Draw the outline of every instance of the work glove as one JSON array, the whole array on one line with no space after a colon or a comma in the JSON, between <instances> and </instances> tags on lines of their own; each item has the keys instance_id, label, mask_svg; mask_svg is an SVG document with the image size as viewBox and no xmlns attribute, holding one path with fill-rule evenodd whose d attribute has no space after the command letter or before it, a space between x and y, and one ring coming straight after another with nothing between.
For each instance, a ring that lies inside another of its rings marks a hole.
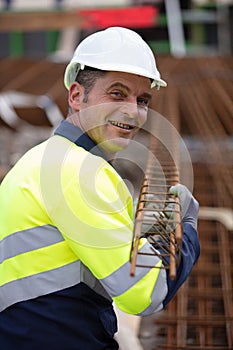
<instances>
[{"instance_id":1,"label":"work glove","mask_svg":"<svg viewBox=\"0 0 233 350\"><path fill-rule=\"evenodd\" d=\"M192 196L191 192L189 191L187 187L181 184L176 184L178 185L173 186L169 189L169 193L173 194L174 196L178 196L181 208L181 213L182 223L189 223L196 231L197 229L198 213L199 208L199 204L196 199Z\"/></svg>"},{"instance_id":2,"label":"work glove","mask_svg":"<svg viewBox=\"0 0 233 350\"><path fill-rule=\"evenodd\" d=\"M152 235L155 233L161 233L164 231L169 219L171 216L171 211L170 204L166 204L166 208L164 211L164 207L166 202L166 197L165 195L161 196L148 193L144 195L145 205L143 210L144 212L144 220L142 224L142 236L144 236L144 234L148 234ZM135 204L135 209L136 207L136 202L134 202Z\"/></svg>"}]
</instances>

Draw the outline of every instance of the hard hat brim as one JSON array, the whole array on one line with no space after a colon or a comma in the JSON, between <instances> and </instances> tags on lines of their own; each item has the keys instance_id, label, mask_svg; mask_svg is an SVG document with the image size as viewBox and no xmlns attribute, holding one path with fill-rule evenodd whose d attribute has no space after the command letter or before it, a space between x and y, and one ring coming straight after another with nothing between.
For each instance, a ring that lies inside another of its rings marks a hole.
<instances>
[{"instance_id":1,"label":"hard hat brim","mask_svg":"<svg viewBox=\"0 0 233 350\"><path fill-rule=\"evenodd\" d=\"M101 70L108 71L113 71L122 72L139 75L148 78L152 80L151 87L151 88L158 87L166 87L167 83L159 77L155 76L152 76L149 72L144 69L137 69L137 71L135 71L135 67L134 66L126 65L118 65L118 67L112 67L112 65L104 64L104 69L101 65L96 65L93 67L92 63L92 67ZM84 69L85 65L89 65L75 62L70 62L67 67L65 71L64 79L64 83L67 89L69 90L70 86L75 80L80 70L80 69Z\"/></svg>"}]
</instances>

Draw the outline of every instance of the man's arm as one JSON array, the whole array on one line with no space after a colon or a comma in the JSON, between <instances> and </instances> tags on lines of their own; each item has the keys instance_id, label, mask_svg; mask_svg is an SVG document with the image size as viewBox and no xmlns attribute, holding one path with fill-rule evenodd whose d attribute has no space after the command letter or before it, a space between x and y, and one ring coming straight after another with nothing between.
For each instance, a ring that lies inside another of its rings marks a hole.
<instances>
[{"instance_id":1,"label":"man's arm","mask_svg":"<svg viewBox=\"0 0 233 350\"><path fill-rule=\"evenodd\" d=\"M181 249L181 260L179 265L177 269L176 278L175 280L171 280L169 276L169 272L167 269L167 276L168 292L166 297L163 303L164 307L173 298L177 291L189 276L193 267L197 260L200 254L200 245L197 232L198 213L199 205L195 198L193 197L191 193L184 185L179 184L170 188L170 193L174 195L179 197L180 204L181 208L181 213L183 232L182 242Z\"/></svg>"}]
</instances>

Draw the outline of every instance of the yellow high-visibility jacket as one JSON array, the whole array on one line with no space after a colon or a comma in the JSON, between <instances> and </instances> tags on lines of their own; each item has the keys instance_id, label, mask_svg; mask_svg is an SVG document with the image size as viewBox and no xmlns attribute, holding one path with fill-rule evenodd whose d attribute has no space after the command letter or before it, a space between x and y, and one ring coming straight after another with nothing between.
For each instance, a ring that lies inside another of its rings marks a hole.
<instances>
[{"instance_id":1,"label":"yellow high-visibility jacket","mask_svg":"<svg viewBox=\"0 0 233 350\"><path fill-rule=\"evenodd\" d=\"M96 145L76 127L64 121L49 139L29 151L22 157L5 178L0 187L0 305L1 311L18 302L35 298L42 295L47 295L83 282L105 297L112 299L121 310L133 314L147 315L162 309L167 292L167 282L166 273L164 269L137 268L135 277L131 277L129 271L129 257L131 245L133 225L133 208L131 196L124 182L111 164L104 157ZM139 255L137 260L143 259L143 264L160 267L161 261L157 256L146 256ZM151 247L146 239L141 239L140 251L151 252Z\"/></svg>"}]
</instances>

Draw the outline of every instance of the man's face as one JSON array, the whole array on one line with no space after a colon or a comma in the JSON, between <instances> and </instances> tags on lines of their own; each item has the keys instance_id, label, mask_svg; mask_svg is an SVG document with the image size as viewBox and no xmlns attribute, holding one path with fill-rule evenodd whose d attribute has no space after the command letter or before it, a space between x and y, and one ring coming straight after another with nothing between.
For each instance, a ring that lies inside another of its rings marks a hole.
<instances>
[{"instance_id":1,"label":"man's face","mask_svg":"<svg viewBox=\"0 0 233 350\"><path fill-rule=\"evenodd\" d=\"M88 135L106 154L110 156L127 147L130 141L145 122L147 118L148 106L151 99L150 79L144 77L132 74L120 72L109 72L102 77L97 79L94 85L90 91L86 102L83 102L82 93L82 88L79 94L79 102L77 108L78 112L79 125ZM75 82L77 89L80 89L80 85Z\"/></svg>"}]
</instances>

